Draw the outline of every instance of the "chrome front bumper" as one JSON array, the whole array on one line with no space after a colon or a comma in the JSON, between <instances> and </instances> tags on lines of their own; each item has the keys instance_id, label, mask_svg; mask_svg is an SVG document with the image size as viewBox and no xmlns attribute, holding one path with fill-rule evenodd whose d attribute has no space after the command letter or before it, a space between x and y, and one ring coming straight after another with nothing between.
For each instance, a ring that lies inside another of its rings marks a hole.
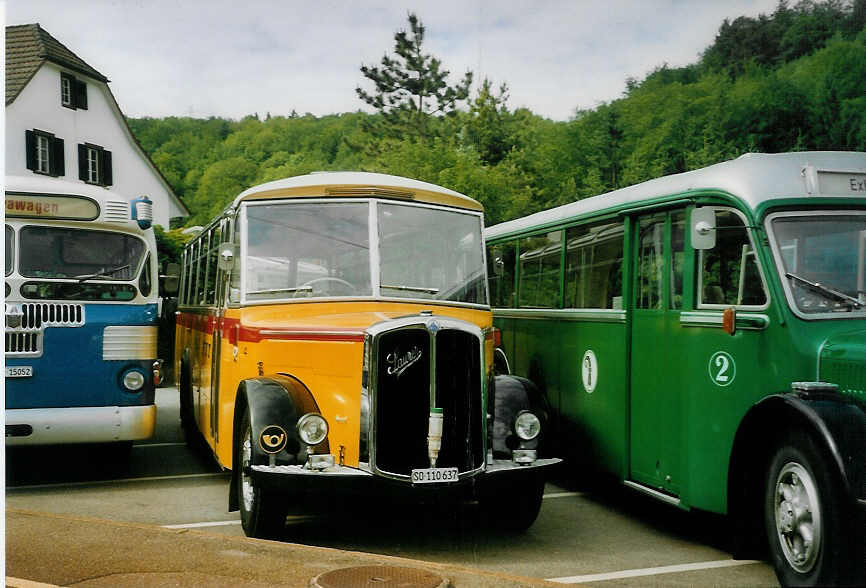
<instances>
[{"instance_id":1,"label":"chrome front bumper","mask_svg":"<svg viewBox=\"0 0 866 588\"><path fill-rule=\"evenodd\" d=\"M562 462L557 458L537 459L533 464L515 465L511 460L495 460L491 463L487 463L483 470L470 477L464 477L455 482L414 485L407 481L389 479L375 474L365 467L357 468L337 465L321 470L313 470L301 465L252 465L250 473L256 486L278 491L295 492L312 492L332 495L367 490L389 489L398 491L417 492L425 492L464 487L469 485L508 484L512 477L536 475L542 475L544 470Z\"/></svg>"},{"instance_id":2,"label":"chrome front bumper","mask_svg":"<svg viewBox=\"0 0 866 588\"><path fill-rule=\"evenodd\" d=\"M9 409L5 410L6 445L39 445L73 443L100 443L146 439L154 434L157 410L155 405L140 406L81 407L67 408L25 409Z\"/></svg>"}]
</instances>

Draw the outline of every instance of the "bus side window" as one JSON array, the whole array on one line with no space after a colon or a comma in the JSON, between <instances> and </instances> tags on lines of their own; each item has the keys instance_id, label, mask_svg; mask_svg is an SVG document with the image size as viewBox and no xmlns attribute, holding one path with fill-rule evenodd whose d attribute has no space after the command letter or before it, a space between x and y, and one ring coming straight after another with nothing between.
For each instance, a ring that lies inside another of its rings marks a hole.
<instances>
[{"instance_id":1,"label":"bus side window","mask_svg":"<svg viewBox=\"0 0 866 588\"><path fill-rule=\"evenodd\" d=\"M645 309L662 309L662 293L664 262L664 236L666 213L661 213L640 220L638 239L639 253L639 260L637 272L637 293L636 308Z\"/></svg>"},{"instance_id":2,"label":"bus side window","mask_svg":"<svg viewBox=\"0 0 866 588\"><path fill-rule=\"evenodd\" d=\"M564 307L569 308L622 309L622 274L624 227L623 222L615 222L573 227L566 230L566 270Z\"/></svg>"},{"instance_id":3,"label":"bus side window","mask_svg":"<svg viewBox=\"0 0 866 588\"><path fill-rule=\"evenodd\" d=\"M487 253L489 294L491 307L512 308L516 305L515 292L515 273L516 242L511 242L489 246Z\"/></svg>"},{"instance_id":4,"label":"bus side window","mask_svg":"<svg viewBox=\"0 0 866 588\"><path fill-rule=\"evenodd\" d=\"M207 255L207 268L204 297L204 302L209 305L213 305L216 300L216 283L218 266L218 251L221 240L221 233L219 225L210 230L210 240L209 249Z\"/></svg>"},{"instance_id":5,"label":"bus side window","mask_svg":"<svg viewBox=\"0 0 866 588\"><path fill-rule=\"evenodd\" d=\"M699 306L723 305L728 306L762 306L766 304L767 298L754 249L751 243L748 232L740 216L732 210L716 210L716 246L712 249L700 251L699 294Z\"/></svg>"},{"instance_id":6,"label":"bus side window","mask_svg":"<svg viewBox=\"0 0 866 588\"><path fill-rule=\"evenodd\" d=\"M562 250L562 231L555 231L546 234L520 239L519 280L518 291L519 307L555 308L559 306L561 256Z\"/></svg>"}]
</instances>

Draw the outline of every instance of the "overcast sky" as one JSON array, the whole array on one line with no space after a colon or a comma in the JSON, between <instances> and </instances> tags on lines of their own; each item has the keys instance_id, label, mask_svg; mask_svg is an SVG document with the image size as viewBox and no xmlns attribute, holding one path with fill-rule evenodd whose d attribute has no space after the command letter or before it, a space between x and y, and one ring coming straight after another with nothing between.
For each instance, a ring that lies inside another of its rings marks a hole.
<instances>
[{"instance_id":1,"label":"overcast sky","mask_svg":"<svg viewBox=\"0 0 866 588\"><path fill-rule=\"evenodd\" d=\"M40 23L42 27L106 77L124 113L130 116L216 116L239 118L251 113L284 115L294 111L319 115L368 109L356 96L355 87L366 83L359 70L360 64L377 65L385 53L393 51L393 33L407 26L407 13L414 10L426 26L425 50L440 58L455 83L467 69L475 73L476 83L485 77L510 87L510 108L526 106L536 113L557 120L569 120L577 109L587 109L622 96L628 76L640 79L662 63L677 67L695 62L714 38L723 19L772 13L778 0L438 0L411 2L396 0L341 1L254 0L6 0L6 24Z\"/></svg>"}]
</instances>

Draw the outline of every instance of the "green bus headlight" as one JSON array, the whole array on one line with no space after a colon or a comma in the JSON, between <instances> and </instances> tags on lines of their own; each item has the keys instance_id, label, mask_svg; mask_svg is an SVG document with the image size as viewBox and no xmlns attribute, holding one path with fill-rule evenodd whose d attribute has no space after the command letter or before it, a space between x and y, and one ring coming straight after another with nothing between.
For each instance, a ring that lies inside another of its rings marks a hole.
<instances>
[{"instance_id":1,"label":"green bus headlight","mask_svg":"<svg viewBox=\"0 0 866 588\"><path fill-rule=\"evenodd\" d=\"M540 434L541 428L541 423L538 417L530 411L522 411L515 417L514 428L515 433L522 441L530 441L536 438Z\"/></svg>"},{"instance_id":2,"label":"green bus headlight","mask_svg":"<svg viewBox=\"0 0 866 588\"><path fill-rule=\"evenodd\" d=\"M328 433L328 425L326 420L320 414L314 413L307 413L298 420L297 427L298 435L302 442L309 446L319 445L325 439Z\"/></svg>"}]
</instances>

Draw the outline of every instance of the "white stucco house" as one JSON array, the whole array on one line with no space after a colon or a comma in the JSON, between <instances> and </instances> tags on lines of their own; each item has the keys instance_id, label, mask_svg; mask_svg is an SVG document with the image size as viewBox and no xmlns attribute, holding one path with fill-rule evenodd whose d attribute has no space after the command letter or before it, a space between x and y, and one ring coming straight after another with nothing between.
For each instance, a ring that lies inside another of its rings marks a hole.
<instances>
[{"instance_id":1,"label":"white stucco house","mask_svg":"<svg viewBox=\"0 0 866 588\"><path fill-rule=\"evenodd\" d=\"M189 212L134 137L108 85L108 79L81 59L37 24L6 26L6 103L5 172L7 176L23 176L39 174L47 177L99 186L116 194L122 199L129 200L145 195L153 201L153 222L169 229L169 218L189 216Z\"/></svg>"}]
</instances>

